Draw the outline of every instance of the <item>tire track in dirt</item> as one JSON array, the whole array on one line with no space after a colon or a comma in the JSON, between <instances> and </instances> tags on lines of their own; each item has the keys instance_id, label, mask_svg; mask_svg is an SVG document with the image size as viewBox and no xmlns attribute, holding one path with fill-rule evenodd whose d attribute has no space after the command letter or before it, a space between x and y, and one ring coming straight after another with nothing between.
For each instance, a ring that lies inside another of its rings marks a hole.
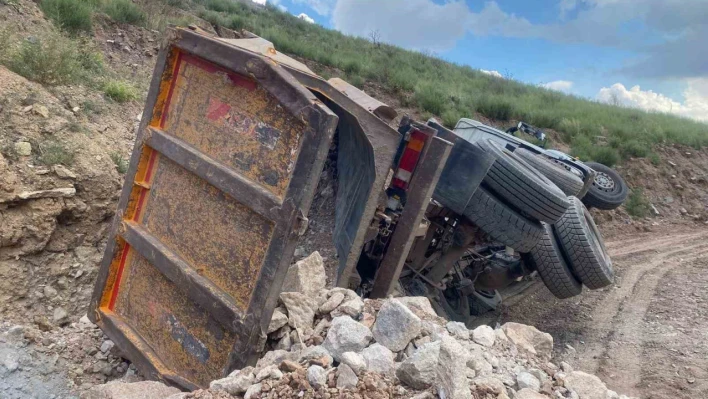
<instances>
[{"instance_id":1,"label":"tire track in dirt","mask_svg":"<svg viewBox=\"0 0 708 399\"><path fill-rule=\"evenodd\" d=\"M644 318L660 281L671 270L687 262L708 256L708 232L703 231L698 233L682 235L647 241L621 249L616 245L617 250L610 252L614 259L618 252L622 260L615 265L624 271L620 284L600 300L594 307L592 314L592 322L586 327L593 330L589 335L595 339L585 345L579 346L578 355L579 361L578 368L596 373L608 382L614 389L629 394L637 395L643 393L638 387L641 381L643 362L642 355L642 348L645 341L644 332ZM640 259L630 259L634 255ZM650 261L642 262L643 258Z\"/></svg>"}]
</instances>

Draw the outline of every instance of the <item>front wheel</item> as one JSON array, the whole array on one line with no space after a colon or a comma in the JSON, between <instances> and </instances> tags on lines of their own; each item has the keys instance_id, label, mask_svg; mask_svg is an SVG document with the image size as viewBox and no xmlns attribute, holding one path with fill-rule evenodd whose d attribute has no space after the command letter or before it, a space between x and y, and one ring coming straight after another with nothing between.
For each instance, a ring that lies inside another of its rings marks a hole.
<instances>
[{"instance_id":1,"label":"front wheel","mask_svg":"<svg viewBox=\"0 0 708 399\"><path fill-rule=\"evenodd\" d=\"M596 208L602 210L610 210L615 209L622 205L628 196L629 190L627 184L619 174L614 170L604 165L594 162L586 162L586 165L593 169L596 173L594 180L586 195L582 198L582 202L589 208Z\"/></svg>"}]
</instances>

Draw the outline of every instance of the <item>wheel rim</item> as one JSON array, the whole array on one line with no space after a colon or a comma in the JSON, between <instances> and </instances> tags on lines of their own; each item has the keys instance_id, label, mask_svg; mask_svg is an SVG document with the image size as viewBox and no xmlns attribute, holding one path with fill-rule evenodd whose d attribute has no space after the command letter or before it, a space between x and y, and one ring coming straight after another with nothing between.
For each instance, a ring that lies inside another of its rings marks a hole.
<instances>
[{"instance_id":1,"label":"wheel rim","mask_svg":"<svg viewBox=\"0 0 708 399\"><path fill-rule=\"evenodd\" d=\"M596 170L596 175L593 184L594 185L601 190L606 192L610 192L614 190L616 186L615 181L607 174L603 172L597 172Z\"/></svg>"}]
</instances>

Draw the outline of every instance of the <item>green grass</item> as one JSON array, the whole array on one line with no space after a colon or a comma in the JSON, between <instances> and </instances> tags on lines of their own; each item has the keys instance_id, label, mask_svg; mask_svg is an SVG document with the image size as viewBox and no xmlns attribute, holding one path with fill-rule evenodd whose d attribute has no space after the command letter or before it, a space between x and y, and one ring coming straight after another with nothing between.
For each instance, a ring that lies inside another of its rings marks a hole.
<instances>
[{"instance_id":1,"label":"green grass","mask_svg":"<svg viewBox=\"0 0 708 399\"><path fill-rule=\"evenodd\" d=\"M119 174L124 174L127 172L128 168L128 162L121 154L117 152L114 152L109 155L114 163Z\"/></svg>"},{"instance_id":2,"label":"green grass","mask_svg":"<svg viewBox=\"0 0 708 399\"><path fill-rule=\"evenodd\" d=\"M102 7L103 11L116 22L124 24L139 25L144 25L147 19L146 15L141 8L130 0L109 0Z\"/></svg>"},{"instance_id":3,"label":"green grass","mask_svg":"<svg viewBox=\"0 0 708 399\"><path fill-rule=\"evenodd\" d=\"M76 34L83 32L91 32L93 28L93 15L94 3L86 0L41 0L40 7L46 16L53 21L56 26L71 33Z\"/></svg>"},{"instance_id":4,"label":"green grass","mask_svg":"<svg viewBox=\"0 0 708 399\"><path fill-rule=\"evenodd\" d=\"M337 68L345 75L351 75L381 84L400 100L403 105L417 107L421 113L429 113L439 117L447 127L454 125L453 119L460 117L475 117L475 112L495 120L505 129L516 120L524 120L539 127L559 130L562 141L571 145L573 152L582 158L613 164L627 158L649 156L654 145L659 143L680 144L698 148L708 145L708 125L674 116L612 106L522 83L514 80L492 77L466 66L457 65L420 53L385 44L376 45L363 38L353 37L313 24L309 24L272 7L258 10L240 3L223 0L192 0L190 7L196 9L199 16L210 22L234 29L246 29L273 42L277 50L312 60L329 67Z\"/></svg>"},{"instance_id":5,"label":"green grass","mask_svg":"<svg viewBox=\"0 0 708 399\"><path fill-rule=\"evenodd\" d=\"M70 166L74 163L75 155L73 151L65 147L65 145L58 141L50 141L45 143L39 144L33 143L33 148L38 148L38 159L39 163L49 166L60 164L66 166Z\"/></svg>"},{"instance_id":6,"label":"green grass","mask_svg":"<svg viewBox=\"0 0 708 399\"><path fill-rule=\"evenodd\" d=\"M649 215L651 206L644 196L643 189L636 189L631 191L625 204L625 208L630 215L634 217L645 217Z\"/></svg>"},{"instance_id":7,"label":"green grass","mask_svg":"<svg viewBox=\"0 0 708 399\"><path fill-rule=\"evenodd\" d=\"M97 52L93 50L92 46L80 39L74 39L64 36L59 32L51 31L45 34L26 39L13 37L8 33L0 32L0 62L14 72L28 79L47 85L58 85L69 84L81 81L90 83L94 78L102 73L104 69L102 56Z\"/></svg>"},{"instance_id":8,"label":"green grass","mask_svg":"<svg viewBox=\"0 0 708 399\"><path fill-rule=\"evenodd\" d=\"M106 83L104 87L104 94L110 99L117 102L122 103L138 99L138 92L133 86L126 82L122 81L111 80Z\"/></svg>"}]
</instances>

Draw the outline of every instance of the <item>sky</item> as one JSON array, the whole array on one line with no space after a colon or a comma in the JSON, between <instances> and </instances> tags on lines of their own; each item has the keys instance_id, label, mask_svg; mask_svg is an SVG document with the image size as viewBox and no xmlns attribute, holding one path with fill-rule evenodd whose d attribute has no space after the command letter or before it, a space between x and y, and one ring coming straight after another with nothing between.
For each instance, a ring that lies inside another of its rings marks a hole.
<instances>
[{"instance_id":1,"label":"sky","mask_svg":"<svg viewBox=\"0 0 708 399\"><path fill-rule=\"evenodd\" d=\"M309 22L314 23L352 35L368 37L372 31L377 31L382 41L409 49L428 52L449 61L467 65L503 79L510 78L607 103L670 113L708 123L708 0L503 0L489 1L465 0L253 0L262 3L266 1Z\"/></svg>"}]
</instances>

